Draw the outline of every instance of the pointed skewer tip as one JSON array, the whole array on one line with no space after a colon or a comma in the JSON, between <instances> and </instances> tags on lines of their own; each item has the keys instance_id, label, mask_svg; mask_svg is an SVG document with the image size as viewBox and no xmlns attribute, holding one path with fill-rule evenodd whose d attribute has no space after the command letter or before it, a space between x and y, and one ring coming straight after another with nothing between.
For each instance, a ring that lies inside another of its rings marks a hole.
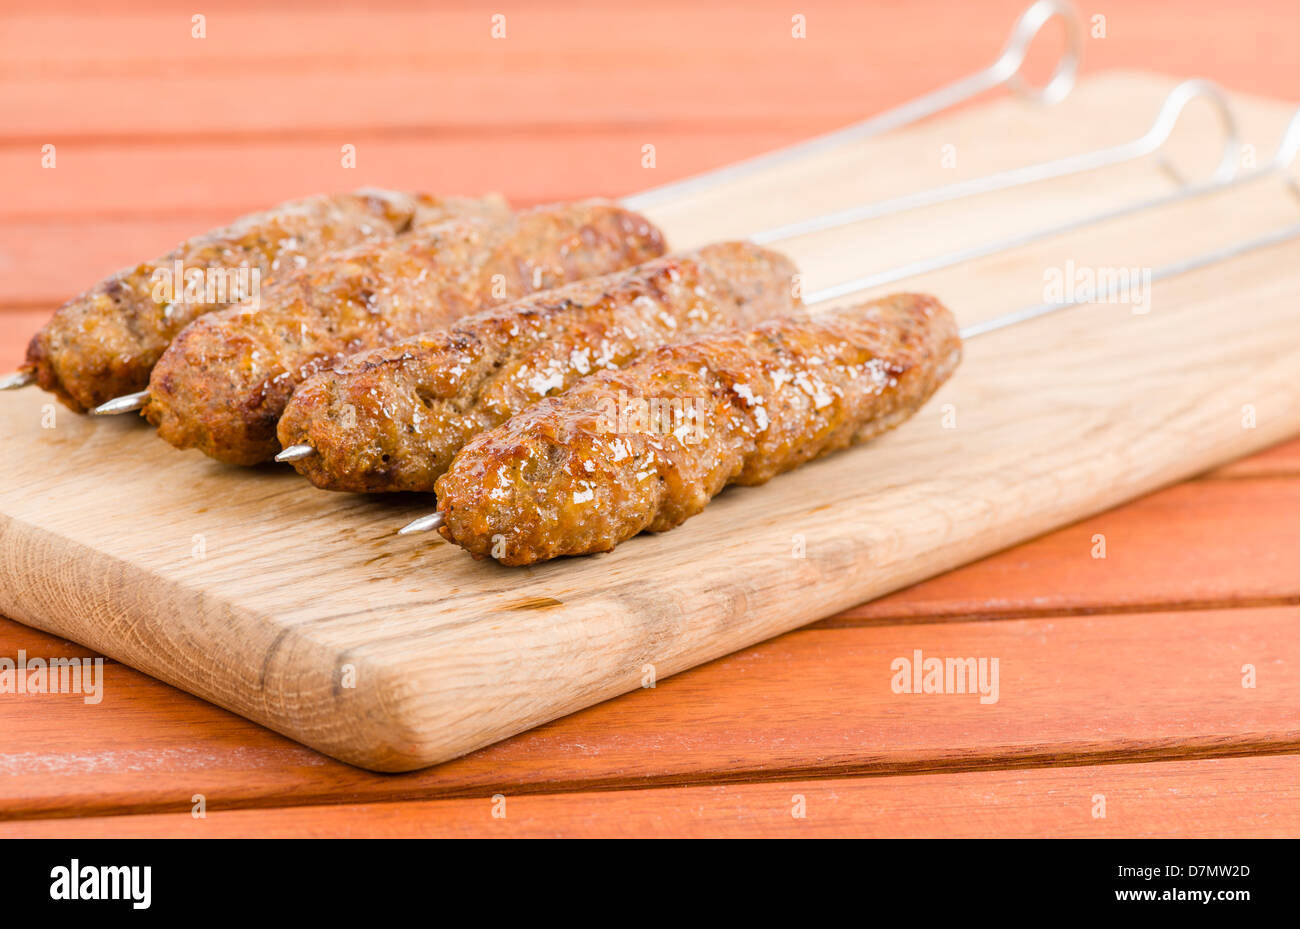
<instances>
[{"instance_id":1,"label":"pointed skewer tip","mask_svg":"<svg viewBox=\"0 0 1300 929\"><path fill-rule=\"evenodd\" d=\"M305 444L295 444L285 448L285 449L275 456L275 461L283 463L289 463L309 457L315 454L315 450L312 446Z\"/></svg>"},{"instance_id":2,"label":"pointed skewer tip","mask_svg":"<svg viewBox=\"0 0 1300 929\"><path fill-rule=\"evenodd\" d=\"M433 531L441 527L444 521L441 513L434 513L419 518L408 524L398 531L399 536Z\"/></svg>"},{"instance_id":3,"label":"pointed skewer tip","mask_svg":"<svg viewBox=\"0 0 1300 929\"><path fill-rule=\"evenodd\" d=\"M140 410L144 406L148 396L148 389L116 397L94 408L93 414L98 416L107 415L115 415Z\"/></svg>"},{"instance_id":4,"label":"pointed skewer tip","mask_svg":"<svg viewBox=\"0 0 1300 929\"><path fill-rule=\"evenodd\" d=\"M36 379L34 372L30 371L22 371L0 378L0 391L7 390L17 390L31 385L35 383Z\"/></svg>"}]
</instances>

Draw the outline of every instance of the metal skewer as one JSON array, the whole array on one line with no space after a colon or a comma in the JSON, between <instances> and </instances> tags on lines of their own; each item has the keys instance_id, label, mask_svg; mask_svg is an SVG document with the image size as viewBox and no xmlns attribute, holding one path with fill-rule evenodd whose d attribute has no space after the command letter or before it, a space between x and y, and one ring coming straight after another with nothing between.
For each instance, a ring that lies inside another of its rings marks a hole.
<instances>
[{"instance_id":1,"label":"metal skewer","mask_svg":"<svg viewBox=\"0 0 1300 929\"><path fill-rule=\"evenodd\" d=\"M1300 237L1300 222L1261 235L1224 246L1153 269L1151 275L1152 282L1183 274L1251 252ZM1102 293L1086 300L1081 299L1067 302L1048 302L1028 307L962 328L959 333L964 340L1044 316L1059 310L1104 300L1113 295L1120 282L1115 282ZM1300 150L1300 110L1297 110L1284 131L1282 140L1273 159L1264 167L1227 183L1214 185L1213 189L1221 190L1278 175L1285 175ZM1287 178L1288 186L1300 197L1300 188L1293 179ZM1186 199L1178 195L1174 200Z\"/></svg>"},{"instance_id":2,"label":"metal skewer","mask_svg":"<svg viewBox=\"0 0 1300 929\"><path fill-rule=\"evenodd\" d=\"M1300 222L1266 234L1196 255L1190 258L1171 263L1154 270L1151 276L1153 282L1183 274L1257 250L1300 238ZM1089 298L1056 303L1043 303L963 328L959 332L962 339L966 340L1067 309L1090 303L1103 301L1113 294L1117 285L1112 285L1102 294L1094 295ZM440 511L417 518L397 531L397 535L409 535L438 530L445 522Z\"/></svg>"},{"instance_id":3,"label":"metal skewer","mask_svg":"<svg viewBox=\"0 0 1300 929\"><path fill-rule=\"evenodd\" d=\"M1114 166L1141 159L1160 150L1169 139L1187 105L1196 99L1206 99L1213 105L1223 127L1225 139L1222 156L1211 177L1211 182L1227 180L1235 173L1239 148L1237 120L1225 93L1211 81L1190 78L1176 86L1166 97L1152 125L1142 136L1125 143L1033 165L1013 169L842 210L770 228L752 236L751 240L760 245L925 207L947 203L955 200Z\"/></svg>"},{"instance_id":4,"label":"metal skewer","mask_svg":"<svg viewBox=\"0 0 1300 929\"><path fill-rule=\"evenodd\" d=\"M1300 239L1300 222L1270 232L1167 264L1152 271L1151 282L1170 278L1234 258L1253 251ZM1286 128L1274 158L1263 168L1230 181L1222 181L1147 202L1147 206L1176 201L1215 190L1222 190L1268 177L1286 173L1300 151L1300 110L1296 111ZM1037 304L961 328L959 333L963 341L1067 309L1108 299L1120 284L1116 282L1100 293L1085 299ZM442 514L436 512L416 519L399 529L396 534L407 535L436 530L443 525ZM1064 228L1074 228L1079 224L1069 224L1064 227L1052 227L1012 241L1022 244L1049 237ZM1289 176L1286 183L1300 197L1300 186ZM1138 212L1142 204L1122 209L1117 215ZM951 260L952 265L968 259L963 257ZM1098 216L1111 217L1114 212ZM834 295L842 296L852 290ZM1100 220L1090 218L1084 222Z\"/></svg>"},{"instance_id":5,"label":"metal skewer","mask_svg":"<svg viewBox=\"0 0 1300 929\"><path fill-rule=\"evenodd\" d=\"M1220 178L1222 164L1211 181L1145 200L986 243L957 250L853 279L806 294L805 303L815 304L1010 250L1090 226L1122 218L1148 210L1168 206L1232 189L1285 173L1300 151L1300 109L1289 121L1275 155L1265 166L1243 175ZM1235 151L1236 133L1230 132L1227 145ZM1180 88L1195 83L1188 81Z\"/></svg>"},{"instance_id":6,"label":"metal skewer","mask_svg":"<svg viewBox=\"0 0 1300 929\"><path fill-rule=\"evenodd\" d=\"M405 535L435 531L443 525L444 519L439 511L416 519L398 530L397 535Z\"/></svg>"},{"instance_id":7,"label":"metal skewer","mask_svg":"<svg viewBox=\"0 0 1300 929\"><path fill-rule=\"evenodd\" d=\"M1150 280L1154 282L1180 275L1260 249L1279 244L1300 237L1300 223L1295 223L1274 231L1212 250L1153 269ZM962 328L959 333L963 339L969 339L1047 315L1054 312L1090 303L1106 301L1122 285L1116 282L1100 293L1087 298L1070 301L1042 303Z\"/></svg>"},{"instance_id":8,"label":"metal skewer","mask_svg":"<svg viewBox=\"0 0 1300 929\"><path fill-rule=\"evenodd\" d=\"M1003 250L1164 203L1207 193L1225 187L1235 172L1239 140L1237 121L1229 100L1218 86L1203 79L1191 79L1178 84L1165 98L1151 127L1141 137L1122 144L926 190L759 231L750 237L751 242L763 245L790 238L978 195L1111 166L1143 158L1159 150L1168 141L1184 110L1193 100L1206 99L1214 106L1224 130L1223 152L1208 184L1185 188L1179 192L1015 237L859 278L806 295L806 303L818 303L887 282ZM289 463L310 457L316 452L309 444L294 444L275 456L276 462Z\"/></svg>"},{"instance_id":9,"label":"metal skewer","mask_svg":"<svg viewBox=\"0 0 1300 929\"><path fill-rule=\"evenodd\" d=\"M115 415L141 410L147 401L149 391L147 389L114 398L96 407L91 411L93 415L99 416L108 415Z\"/></svg>"},{"instance_id":10,"label":"metal skewer","mask_svg":"<svg viewBox=\"0 0 1300 929\"><path fill-rule=\"evenodd\" d=\"M315 454L315 450L311 445L305 444L295 444L287 447L274 457L274 461L282 463L289 463L307 458Z\"/></svg>"},{"instance_id":11,"label":"metal skewer","mask_svg":"<svg viewBox=\"0 0 1300 929\"><path fill-rule=\"evenodd\" d=\"M900 128L969 100L981 93L1005 85L1033 100L1050 105L1062 100L1072 89L1078 69L1080 45L1080 27L1077 12L1065 0L1037 0L1021 15L999 57L986 68L865 121L825 135L690 178L660 186L624 199L624 205L639 210L750 175L758 171ZM1028 87L1020 74L1030 46L1041 29L1053 19L1060 19L1066 30L1066 48L1050 80L1041 88Z\"/></svg>"},{"instance_id":12,"label":"metal skewer","mask_svg":"<svg viewBox=\"0 0 1300 929\"><path fill-rule=\"evenodd\" d=\"M1080 50L1080 22L1076 10L1065 0L1037 0L1020 15L998 59L982 70L865 121L822 136L696 176L625 197L621 204L638 210L742 177L763 169L897 129L957 105L998 86L1007 85L1026 98L1048 105L1061 101L1072 90L1078 70ZM1063 23L1066 39L1065 49L1049 82L1038 88L1029 86L1019 74L1031 46L1041 29L1054 18ZM93 411L100 416L139 410L125 396L109 401ZM26 370L0 379L0 390L15 390L34 384L35 378Z\"/></svg>"},{"instance_id":13,"label":"metal skewer","mask_svg":"<svg viewBox=\"0 0 1300 929\"><path fill-rule=\"evenodd\" d=\"M15 390L23 388L35 383L36 379L35 373L31 371L20 371L0 379L0 391L5 390Z\"/></svg>"}]
</instances>

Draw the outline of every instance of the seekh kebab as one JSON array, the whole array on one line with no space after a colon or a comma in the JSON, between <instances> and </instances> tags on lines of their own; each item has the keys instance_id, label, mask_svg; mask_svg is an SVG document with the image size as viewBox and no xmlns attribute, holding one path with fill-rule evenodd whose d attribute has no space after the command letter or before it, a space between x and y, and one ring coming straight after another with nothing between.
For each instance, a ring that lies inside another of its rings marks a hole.
<instances>
[{"instance_id":1,"label":"seekh kebab","mask_svg":"<svg viewBox=\"0 0 1300 929\"><path fill-rule=\"evenodd\" d=\"M279 423L279 437L295 467L320 488L357 492L430 491L457 451L476 434L499 424L541 398L561 393L592 371L622 367L647 350L712 331L754 325L772 317L795 315L801 308L794 264L782 255L744 242L727 242L652 260L632 269L571 284L464 318L448 329L414 336L375 350L359 353L309 379L296 390Z\"/></svg>"},{"instance_id":2,"label":"seekh kebab","mask_svg":"<svg viewBox=\"0 0 1300 929\"><path fill-rule=\"evenodd\" d=\"M534 292L635 265L665 253L662 233L643 216L608 202L586 201L482 218L454 220L417 229L389 242L364 244L326 257L267 289L256 311L235 307L203 315L178 335L153 368L141 410L165 440L180 448L197 448L217 460L246 466L270 459L280 450L275 427L296 385L352 353L381 346L422 331L441 328L472 312L515 300Z\"/></svg>"},{"instance_id":3,"label":"seekh kebab","mask_svg":"<svg viewBox=\"0 0 1300 929\"><path fill-rule=\"evenodd\" d=\"M75 411L85 411L120 395L140 390L147 384L152 367L175 336L195 318L229 304L202 300L158 299L158 274L171 275L177 266L186 274L196 269L248 269L259 274L259 285L296 271L332 251L361 243L391 240L413 228L458 217L504 215L508 210L501 197L465 198L365 189L351 193L311 197L287 202L268 210L245 216L226 226L187 240L163 256L120 271L64 304L31 340L21 375L54 393ZM184 292L183 282L172 281L175 292Z\"/></svg>"},{"instance_id":4,"label":"seekh kebab","mask_svg":"<svg viewBox=\"0 0 1300 929\"><path fill-rule=\"evenodd\" d=\"M583 379L563 395L543 399L501 425L470 440L435 484L441 535L479 557L492 557L506 565L529 565L557 557L608 551L644 530L663 532L682 524L729 484L757 485L820 456L872 438L900 424L917 411L954 370L961 358L961 341L953 315L931 296L904 294L807 318L773 320L751 329L712 335L652 351L623 369L602 371ZM612 413L631 404L649 404L667 399L695 403L693 421L670 428L629 428Z\"/></svg>"}]
</instances>

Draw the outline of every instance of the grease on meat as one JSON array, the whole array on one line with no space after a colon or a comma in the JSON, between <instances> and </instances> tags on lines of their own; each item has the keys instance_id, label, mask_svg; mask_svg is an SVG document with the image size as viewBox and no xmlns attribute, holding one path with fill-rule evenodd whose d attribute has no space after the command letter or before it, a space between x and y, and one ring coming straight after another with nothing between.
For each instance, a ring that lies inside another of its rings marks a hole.
<instances>
[{"instance_id":1,"label":"grease on meat","mask_svg":"<svg viewBox=\"0 0 1300 929\"><path fill-rule=\"evenodd\" d=\"M622 367L650 348L711 331L752 324L798 311L794 265L782 255L742 242L729 242L657 259L626 271L578 282L465 318L447 330L423 334L347 358L341 364L310 379L295 392L277 429L282 446L309 443L317 452L294 466L320 488L355 492L430 491L457 451L473 436L499 424L542 397L559 394L592 371Z\"/></svg>"},{"instance_id":2,"label":"grease on meat","mask_svg":"<svg viewBox=\"0 0 1300 929\"><path fill-rule=\"evenodd\" d=\"M775 320L749 330L719 334L655 350L625 369L592 374L561 397L543 399L501 426L471 439L436 485L443 536L477 555L512 565L530 564L561 556L607 551L644 530L664 532L696 514L728 484L759 484L815 458L878 435L908 419L952 373L961 358L961 343L952 314L931 296L904 294L807 319ZM699 402L699 412L690 429L627 428L610 418L611 411L667 398Z\"/></svg>"},{"instance_id":3,"label":"grease on meat","mask_svg":"<svg viewBox=\"0 0 1300 929\"><path fill-rule=\"evenodd\" d=\"M155 300L155 271L171 275L178 261L185 270L256 268L263 284L298 270L331 251L370 241L385 241L421 225L463 216L486 216L504 213L507 207L499 197L452 198L379 190L363 190L352 193L304 198L240 218L230 225L187 240L165 255L118 272L64 304L30 342L23 369L34 374L40 387L55 393L66 405L79 412L146 386L151 369L173 338L192 320L230 304Z\"/></svg>"},{"instance_id":4,"label":"grease on meat","mask_svg":"<svg viewBox=\"0 0 1300 929\"><path fill-rule=\"evenodd\" d=\"M262 306L254 312L237 307L209 314L195 321L173 341L153 371L143 412L165 440L180 448L197 448L220 461L247 465L268 460L280 449L275 428L296 385L353 353L381 346L421 331L443 327L471 312L561 284L633 265L665 252L661 232L640 215L606 202L586 202L538 208L514 215L452 221L416 230L392 242L360 246L335 255L277 284L262 296Z\"/></svg>"}]
</instances>

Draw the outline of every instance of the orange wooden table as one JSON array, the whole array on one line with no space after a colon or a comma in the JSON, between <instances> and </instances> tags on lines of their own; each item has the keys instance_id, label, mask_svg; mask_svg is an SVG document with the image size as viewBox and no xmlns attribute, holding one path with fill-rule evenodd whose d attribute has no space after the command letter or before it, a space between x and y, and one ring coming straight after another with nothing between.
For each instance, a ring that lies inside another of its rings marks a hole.
<instances>
[{"instance_id":1,"label":"orange wooden table","mask_svg":"<svg viewBox=\"0 0 1300 929\"><path fill-rule=\"evenodd\" d=\"M1300 831L1300 440L819 623L422 773L381 777L343 765L123 666L108 662L102 704L86 706L80 696L0 694L0 836L33 835L1293 835ZM989 63L1022 1L880 3L609 4L553 0L495 5L206 3L203 23L163 0L132 0L110 13L86 0L56 0L32 12L0 12L0 369L17 364L27 337L60 301L102 275L240 213L304 193L373 184L461 192L498 189L518 203L635 191L848 123ZM1297 16L1290 2L1139 1L1080 10L1105 15L1105 36L1086 40L1085 71L1118 65L1213 78L1236 90L1283 97L1300 87L1300 65L1287 44ZM930 654L993 654L1017 669L1021 698L983 714L953 696L920 706L866 685L861 671L918 648ZM83 656L87 650L0 618L0 655ZM888 746L873 744L857 721L884 713L899 720ZM791 40L792 13L806 16L807 39ZM641 167L641 145L656 145L658 167ZM1094 534L1107 536L1108 558L1091 557ZM1255 687L1240 686L1245 665L1255 668ZM354 146L356 168L343 167L344 146ZM190 814L202 794L207 817Z\"/></svg>"}]
</instances>

